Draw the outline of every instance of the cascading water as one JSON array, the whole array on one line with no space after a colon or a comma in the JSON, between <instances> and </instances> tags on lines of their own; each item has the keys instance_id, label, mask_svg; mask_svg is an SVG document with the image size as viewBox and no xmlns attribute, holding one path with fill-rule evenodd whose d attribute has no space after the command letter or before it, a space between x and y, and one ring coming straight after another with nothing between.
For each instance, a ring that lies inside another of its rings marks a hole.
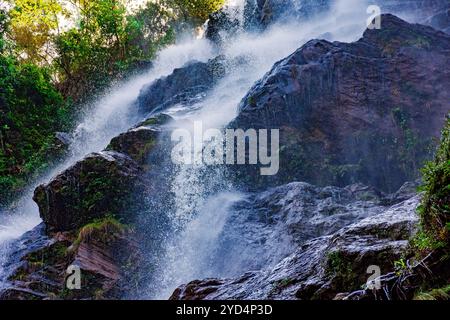
<instances>
[{"instance_id":1,"label":"cascading water","mask_svg":"<svg viewBox=\"0 0 450 320\"><path fill-rule=\"evenodd\" d=\"M8 256L10 245L23 234L30 230L41 222L37 206L32 199L34 190L39 184L48 182L54 176L91 152L97 152L103 149L113 137L125 131L135 124L140 118L135 109L135 102L143 86L161 77L168 75L176 68L181 67L190 60L206 61L213 56L213 48L207 40L192 40L188 39L178 44L167 48L159 53L153 68L138 75L123 83L110 88L106 94L98 99L91 105L86 108L88 110L72 134L72 140L68 149L69 155L58 165L38 180L31 184L27 191L12 209L7 212L0 212L0 288L4 280L1 276L4 272L2 267Z\"/></svg>"},{"instance_id":2,"label":"cascading water","mask_svg":"<svg viewBox=\"0 0 450 320\"><path fill-rule=\"evenodd\" d=\"M172 174L171 190L174 198L171 207L165 208L179 232L166 239L165 252L159 264L159 273L152 280L149 291L142 298L152 298L167 299L178 285L197 279L212 277L228 277L247 271L241 263L235 263L244 269L228 268L217 268L221 264L233 264L233 261L214 261L221 258L220 238L226 223L233 223L227 220L235 203L245 198L245 195L238 193L224 177L224 170L215 166L209 167L203 164L179 165ZM201 123L204 131L210 128L222 129L236 116L238 104L254 83L268 71L275 62L287 56L310 39L327 37L327 40L353 41L362 35L367 20L366 5L360 1L343 1L338 1L328 12L307 22L295 22L274 26L261 34L249 34L242 31L232 39L228 40L221 53L225 56L227 61L235 61L239 59L241 63L229 63L226 76L216 84L203 101L193 106L179 106L167 112L177 120L174 125L192 132L192 122ZM245 10L240 2L241 8L233 13ZM236 260L242 260L236 251ZM233 256L228 253L227 257Z\"/></svg>"}]
</instances>

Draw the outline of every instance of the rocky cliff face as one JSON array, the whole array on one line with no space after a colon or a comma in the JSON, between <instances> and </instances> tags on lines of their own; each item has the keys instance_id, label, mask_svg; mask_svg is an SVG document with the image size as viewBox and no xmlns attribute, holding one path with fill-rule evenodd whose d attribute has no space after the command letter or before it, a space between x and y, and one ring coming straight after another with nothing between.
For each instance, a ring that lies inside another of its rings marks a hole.
<instances>
[{"instance_id":1,"label":"rocky cliff face","mask_svg":"<svg viewBox=\"0 0 450 320\"><path fill-rule=\"evenodd\" d=\"M207 62L191 62L182 68L177 69L169 76L159 79L153 83L143 88L138 99L138 104L140 112L145 113L156 113L178 104L189 105L199 101L204 97L207 91L213 87L217 80L224 76L225 71L223 57L220 56Z\"/></svg>"},{"instance_id":2,"label":"rocky cliff face","mask_svg":"<svg viewBox=\"0 0 450 320\"><path fill-rule=\"evenodd\" d=\"M276 64L271 71L252 88L239 106L239 115L231 126L239 128L271 128L280 129L281 149L280 158L280 172L275 178L263 180L262 184L286 182L294 180L306 181L321 185L344 185L358 181L392 192L405 181L415 179L423 160L429 158L433 149L433 139L439 138L439 131L449 110L450 93L444 87L450 82L449 65L450 36L425 26L409 24L391 15L382 15L382 30L368 30L360 40L352 44L312 40L290 56ZM244 179L251 174L247 169L239 174Z\"/></svg>"},{"instance_id":3,"label":"rocky cliff face","mask_svg":"<svg viewBox=\"0 0 450 320\"><path fill-rule=\"evenodd\" d=\"M391 270L395 261L401 258L408 248L408 239L414 234L418 218L416 211L419 198L405 188L395 196L385 197L367 187L355 185L343 189L327 187L323 189L300 183L293 183L267 192L257 196L253 202L239 205L247 208L247 212L237 210L236 215L230 218L230 226L224 230L224 239L232 243L232 239L228 239L227 234L246 234L245 240L241 239L240 246L224 245L227 249L224 261L231 261L234 265L238 254L254 261L253 270L262 270L247 273L232 279L213 279L197 280L182 286L173 292L172 299L332 299L344 290L355 290L365 283L370 275L368 268L376 265L382 273ZM232 232L232 227L239 228L239 232ZM407 200L400 201L405 197L411 197ZM387 203L397 203L391 206Z\"/></svg>"}]
</instances>

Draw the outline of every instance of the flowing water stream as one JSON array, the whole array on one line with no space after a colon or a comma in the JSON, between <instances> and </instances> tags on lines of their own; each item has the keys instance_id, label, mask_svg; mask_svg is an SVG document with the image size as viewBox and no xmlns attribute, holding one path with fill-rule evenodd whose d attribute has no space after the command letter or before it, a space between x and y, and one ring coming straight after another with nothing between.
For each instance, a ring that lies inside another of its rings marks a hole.
<instances>
[{"instance_id":1,"label":"flowing water stream","mask_svg":"<svg viewBox=\"0 0 450 320\"><path fill-rule=\"evenodd\" d=\"M72 140L68 149L68 156L60 164L53 168L38 180L31 183L28 189L12 208L5 212L0 212L0 289L2 284L3 264L8 257L9 247L12 242L26 232L30 230L41 222L37 206L32 199L34 190L40 183L46 183L53 177L90 153L100 151L105 148L112 138L132 127L140 118L136 111L136 100L142 87L157 79L170 74L176 68L181 67L190 60L206 61L213 56L213 48L207 40L195 40L189 39L161 51L152 68L130 79L124 83L114 86L103 96L99 98L86 108L88 110L72 134Z\"/></svg>"},{"instance_id":2,"label":"flowing water stream","mask_svg":"<svg viewBox=\"0 0 450 320\"><path fill-rule=\"evenodd\" d=\"M202 164L178 166L171 175L171 191L174 197L169 207L163 209L165 213L169 212L173 224L177 224L180 232L167 236L164 254L158 263L160 272L156 278L152 278L150 288L143 298L167 299L176 287L191 280L212 277L231 277L247 271L241 263L242 257L236 252L236 261L225 261L223 257L231 257L229 253L221 255L220 250L231 250L220 247L220 240L223 229L227 222L234 204L245 199L246 195L238 192L236 188L226 180L223 168L214 166L208 167ZM193 121L202 124L203 130L211 128L222 129L237 115L239 103L254 83L270 70L274 63L290 54L310 39L323 38L326 33L327 40L354 41L360 37L366 26L367 15L366 11L367 7L360 1L353 1L351 6L346 0L337 2L331 11L310 22L276 25L261 34L239 33L227 43L221 52L229 62L240 59L241 63L229 63L225 77L219 81L202 102L192 106L177 106L167 112L176 118L175 126L193 132ZM222 268L221 264L235 264L241 268Z\"/></svg>"}]
</instances>

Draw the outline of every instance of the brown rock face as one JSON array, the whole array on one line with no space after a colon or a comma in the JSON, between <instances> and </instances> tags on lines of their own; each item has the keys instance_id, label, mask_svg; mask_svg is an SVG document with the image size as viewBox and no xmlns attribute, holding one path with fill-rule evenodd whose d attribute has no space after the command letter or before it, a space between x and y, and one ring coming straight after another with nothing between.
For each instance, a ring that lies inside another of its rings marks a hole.
<instances>
[{"instance_id":1,"label":"brown rock face","mask_svg":"<svg viewBox=\"0 0 450 320\"><path fill-rule=\"evenodd\" d=\"M74 232L65 232L56 234L53 238L47 238L43 231L42 225L24 236L19 240L22 245L18 247L17 251L13 251L13 260L17 257L16 266L8 277L9 283L5 290L0 290L0 299L12 300L71 299L115 299L128 295L133 295L139 282L137 268L141 256L133 231L111 220L106 219L95 224L89 225L81 230L78 234ZM78 268L80 277L80 287L68 289L66 283L71 283L68 277L73 273L74 268Z\"/></svg>"},{"instance_id":2,"label":"brown rock face","mask_svg":"<svg viewBox=\"0 0 450 320\"><path fill-rule=\"evenodd\" d=\"M394 191L406 181L415 179L423 161L430 158L434 139L439 137L439 133L450 110L450 70L450 36L444 33L425 26L410 24L392 15L383 15L381 30L367 30L359 41L350 44L315 40L309 42L290 56L276 64L270 72L254 86L240 104L240 111L232 126L242 128L280 128L280 171L278 175L262 181L276 184L297 180L323 185L344 185L357 182L371 185L390 192ZM250 174L246 171L237 174L243 179Z\"/></svg>"}]
</instances>

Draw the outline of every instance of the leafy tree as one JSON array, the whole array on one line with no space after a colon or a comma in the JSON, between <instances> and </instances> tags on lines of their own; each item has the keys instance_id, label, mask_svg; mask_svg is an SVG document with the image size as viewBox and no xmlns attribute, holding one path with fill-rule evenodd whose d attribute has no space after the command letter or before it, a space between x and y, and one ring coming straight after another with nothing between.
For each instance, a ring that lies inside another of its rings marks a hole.
<instances>
[{"instance_id":1,"label":"leafy tree","mask_svg":"<svg viewBox=\"0 0 450 320\"><path fill-rule=\"evenodd\" d=\"M55 132L69 130L76 110L68 101L81 102L94 92L98 92L111 82L154 58L158 49L174 41L178 23L186 26L186 22L201 23L223 4L224 0L149 0L144 7L131 15L127 10L128 0L6 0L12 5L8 11L0 11L0 204L8 202L27 184L27 180L41 171L54 157L52 146ZM61 29L62 18L73 22L73 26L66 30ZM67 2L77 9L73 12L64 9Z\"/></svg>"},{"instance_id":2,"label":"leafy tree","mask_svg":"<svg viewBox=\"0 0 450 320\"><path fill-rule=\"evenodd\" d=\"M79 26L59 35L55 40L57 55L55 61L57 66L61 71L61 89L64 95L79 100L83 98L88 88L94 87L98 90L105 86L113 79L142 62L153 58L155 53L160 47L174 40L171 24L173 17L170 12L158 3L154 2L149 2L146 7L142 9L134 15L128 15L126 11L125 2L118 0L105 0L89 1L77 0L73 1L80 10Z\"/></svg>"},{"instance_id":3,"label":"leafy tree","mask_svg":"<svg viewBox=\"0 0 450 320\"><path fill-rule=\"evenodd\" d=\"M187 19L192 19L197 22L204 22L208 17L212 13L220 9L224 4L226 0L169 0L172 6L179 9Z\"/></svg>"},{"instance_id":4,"label":"leafy tree","mask_svg":"<svg viewBox=\"0 0 450 320\"><path fill-rule=\"evenodd\" d=\"M28 63L19 63L15 58L10 56L0 55L0 204L8 202L15 193L21 190L30 176L42 169L50 159L50 152L55 131L67 129L70 124L70 119L68 106L53 85L49 73L44 69Z\"/></svg>"},{"instance_id":5,"label":"leafy tree","mask_svg":"<svg viewBox=\"0 0 450 320\"><path fill-rule=\"evenodd\" d=\"M0 53L4 53L3 52L5 48L5 35L7 27L7 19L8 17L6 13L2 10L0 10Z\"/></svg>"},{"instance_id":6,"label":"leafy tree","mask_svg":"<svg viewBox=\"0 0 450 320\"><path fill-rule=\"evenodd\" d=\"M20 56L30 62L37 63L46 63L51 55L52 47L52 38L59 28L59 17L66 13L59 2L55 0L9 0L13 3L13 7L9 13L11 18L10 23L10 35L19 50Z\"/></svg>"}]
</instances>

